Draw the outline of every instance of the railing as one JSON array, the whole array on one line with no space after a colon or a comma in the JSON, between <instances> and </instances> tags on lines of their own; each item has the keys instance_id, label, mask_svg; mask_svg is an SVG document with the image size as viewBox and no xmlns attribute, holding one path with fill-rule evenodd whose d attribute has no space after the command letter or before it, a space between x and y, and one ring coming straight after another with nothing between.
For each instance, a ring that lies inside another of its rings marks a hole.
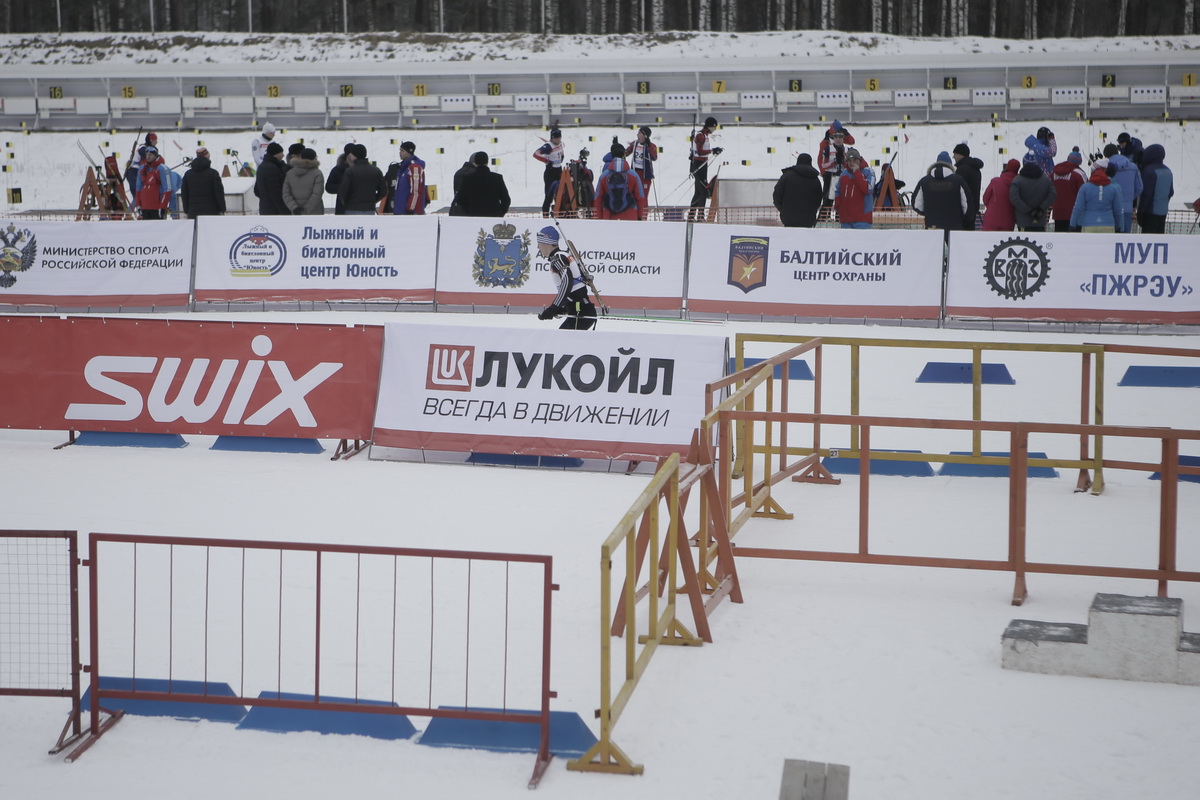
<instances>
[{"instance_id":1,"label":"railing","mask_svg":"<svg viewBox=\"0 0 1200 800\"><path fill-rule=\"evenodd\" d=\"M67 758L76 759L106 730L100 710L107 700L138 700L435 717L538 725L540 733L531 787L537 784L549 763L549 730L552 558L545 556L463 551L101 534L91 534L89 550L91 718L87 738ZM129 670L129 688L105 686L100 674L113 668ZM210 678L226 678L230 693L209 692ZM428 655L427 664L413 657L419 648ZM165 682L143 678L147 672L165 677ZM201 679L199 691L184 679ZM537 711L515 710L523 702Z\"/></svg>"}]
</instances>

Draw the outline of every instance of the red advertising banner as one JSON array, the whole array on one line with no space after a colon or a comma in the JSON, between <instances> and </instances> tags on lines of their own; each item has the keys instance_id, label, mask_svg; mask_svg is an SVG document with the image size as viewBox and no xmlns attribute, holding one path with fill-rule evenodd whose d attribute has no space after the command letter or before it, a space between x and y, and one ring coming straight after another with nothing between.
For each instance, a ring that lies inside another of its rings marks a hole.
<instances>
[{"instance_id":1,"label":"red advertising banner","mask_svg":"<svg viewBox=\"0 0 1200 800\"><path fill-rule=\"evenodd\" d=\"M0 316L0 333L8 345L0 350L0 417L7 428L318 438L369 438L373 422L383 342L382 326L341 326L163 320Z\"/></svg>"}]
</instances>

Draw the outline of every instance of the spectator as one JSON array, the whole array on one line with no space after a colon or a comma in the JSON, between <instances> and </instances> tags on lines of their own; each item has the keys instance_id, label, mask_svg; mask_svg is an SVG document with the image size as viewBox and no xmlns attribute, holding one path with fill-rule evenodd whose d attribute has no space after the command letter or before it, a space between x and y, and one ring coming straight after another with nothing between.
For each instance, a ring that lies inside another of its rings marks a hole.
<instances>
[{"instance_id":1,"label":"spectator","mask_svg":"<svg viewBox=\"0 0 1200 800\"><path fill-rule=\"evenodd\" d=\"M259 199L259 215L291 215L291 209L284 203L283 186L287 169L283 161L284 151L280 144L272 142L266 146L264 157L257 171L255 179L254 192Z\"/></svg>"},{"instance_id":2,"label":"spectator","mask_svg":"<svg viewBox=\"0 0 1200 800\"><path fill-rule=\"evenodd\" d=\"M821 175L823 188L822 208L831 208L836 190L836 182L844 168L846 147L855 143L854 137L836 118L827 130L823 139L818 148L817 165Z\"/></svg>"},{"instance_id":3,"label":"spectator","mask_svg":"<svg viewBox=\"0 0 1200 800\"><path fill-rule=\"evenodd\" d=\"M983 231L1012 231L1015 226L1015 213L1010 197L1011 184L1022 165L1015 159L1010 159L1006 164L1002 173L991 181L983 195L984 212L983 217Z\"/></svg>"},{"instance_id":4,"label":"spectator","mask_svg":"<svg viewBox=\"0 0 1200 800\"><path fill-rule=\"evenodd\" d=\"M1140 139L1133 137L1127 132L1123 132L1117 136L1117 141L1119 148L1119 154L1129 159L1140 171L1143 167L1144 153L1143 144Z\"/></svg>"},{"instance_id":5,"label":"spectator","mask_svg":"<svg viewBox=\"0 0 1200 800\"><path fill-rule=\"evenodd\" d=\"M288 147L287 154L284 160L285 167L290 170L295 162L302 158L302 153L305 148L304 144L298 142L292 144Z\"/></svg>"},{"instance_id":6,"label":"spectator","mask_svg":"<svg viewBox=\"0 0 1200 800\"><path fill-rule=\"evenodd\" d=\"M822 204L824 195L819 172L812 165L812 156L806 153L799 153L795 165L784 169L774 188L773 197L774 205L779 212L781 223L786 227L814 227Z\"/></svg>"},{"instance_id":7,"label":"spectator","mask_svg":"<svg viewBox=\"0 0 1200 800\"><path fill-rule=\"evenodd\" d=\"M963 230L976 230L978 221L982 180L981 171L985 164L979 159L972 157L969 145L964 141L954 147L952 154L954 161L954 171L963 181L966 187L967 208L964 217Z\"/></svg>"},{"instance_id":8,"label":"spectator","mask_svg":"<svg viewBox=\"0 0 1200 800\"><path fill-rule=\"evenodd\" d=\"M325 192L336 195L337 197L342 179L349 166L348 158L351 150L355 145L348 142L344 147L343 153L339 155L333 167L327 177L325 187ZM335 215L344 214L345 209L339 196L335 200Z\"/></svg>"},{"instance_id":9,"label":"spectator","mask_svg":"<svg viewBox=\"0 0 1200 800\"><path fill-rule=\"evenodd\" d=\"M1108 175L1121 189L1123 205L1122 213L1116 224L1116 233L1130 233L1132 229L1134 206L1143 189L1143 183L1140 171L1131 159L1123 155L1119 151L1108 157Z\"/></svg>"},{"instance_id":10,"label":"spectator","mask_svg":"<svg viewBox=\"0 0 1200 800\"><path fill-rule=\"evenodd\" d=\"M449 215L455 216L462 215L466 213L459 204L459 197L465 177L471 174L475 169L474 159L478 153L473 153L454 174L452 184L454 196L448 211Z\"/></svg>"},{"instance_id":11,"label":"spectator","mask_svg":"<svg viewBox=\"0 0 1200 800\"><path fill-rule=\"evenodd\" d=\"M575 191L575 207L582 217L586 215L593 207L595 199L595 179L592 171L587 164L587 158L591 155L587 147L580 150L578 160L571 160L568 165L571 181Z\"/></svg>"},{"instance_id":12,"label":"spectator","mask_svg":"<svg viewBox=\"0 0 1200 800\"><path fill-rule=\"evenodd\" d=\"M511 200L503 176L490 170L488 153L482 151L473 154L472 171L463 177L460 189L454 199L454 205L461 209L461 215L476 217L502 217L509 211Z\"/></svg>"},{"instance_id":13,"label":"spectator","mask_svg":"<svg viewBox=\"0 0 1200 800\"><path fill-rule=\"evenodd\" d=\"M1138 201L1138 221L1143 233L1164 233L1166 217L1169 207L1169 200L1174 195L1172 171L1163 163L1165 158L1165 148L1159 144L1153 144L1145 149L1143 156L1143 189Z\"/></svg>"},{"instance_id":14,"label":"spectator","mask_svg":"<svg viewBox=\"0 0 1200 800\"><path fill-rule=\"evenodd\" d=\"M1085 233L1115 233L1117 223L1123 213L1122 188L1110 179L1104 167L1095 167L1086 185L1078 190L1077 196L1070 221L1071 226Z\"/></svg>"},{"instance_id":15,"label":"spectator","mask_svg":"<svg viewBox=\"0 0 1200 800\"><path fill-rule=\"evenodd\" d=\"M172 191L171 173L156 148L148 146L144 149L142 166L139 168L135 194L135 203L141 211L141 220L158 220L166 218Z\"/></svg>"},{"instance_id":16,"label":"spectator","mask_svg":"<svg viewBox=\"0 0 1200 800\"><path fill-rule=\"evenodd\" d=\"M969 206L967 185L963 178L955 173L949 154L944 151L938 155L938 160L927 169L927 174L918 181L912 196L912 208L924 217L926 229L963 230L967 220L967 210Z\"/></svg>"},{"instance_id":17,"label":"spectator","mask_svg":"<svg viewBox=\"0 0 1200 800\"><path fill-rule=\"evenodd\" d=\"M594 212L597 219L643 220L646 212L646 196L639 176L627 165L625 147L619 143L614 143L610 150L612 157L609 163L608 171L601 175L596 191L596 197L594 203Z\"/></svg>"},{"instance_id":18,"label":"spectator","mask_svg":"<svg viewBox=\"0 0 1200 800\"><path fill-rule=\"evenodd\" d=\"M323 194L324 178L316 152L310 148L302 148L298 158L294 160L292 167L285 176L283 188L283 197L285 205L296 215L321 215L325 213Z\"/></svg>"},{"instance_id":19,"label":"spectator","mask_svg":"<svg viewBox=\"0 0 1200 800\"><path fill-rule=\"evenodd\" d=\"M424 215L428 197L425 173L425 162L415 155L415 143L406 140L400 146L399 153L401 157L395 185L394 200L394 213L401 215Z\"/></svg>"},{"instance_id":20,"label":"spectator","mask_svg":"<svg viewBox=\"0 0 1200 800\"><path fill-rule=\"evenodd\" d=\"M359 142L351 147L347 160L349 166L342 178L338 193L346 215L375 215L378 202L386 198L388 190L382 171L368 160L366 147Z\"/></svg>"},{"instance_id":21,"label":"spectator","mask_svg":"<svg viewBox=\"0 0 1200 800\"><path fill-rule=\"evenodd\" d=\"M154 148L157 152L158 144L158 135L153 132L147 132L144 141L139 147L135 142L135 151L132 155L125 175L130 191L131 198L136 195L138 175L140 168L145 162L145 152L147 148Z\"/></svg>"},{"instance_id":22,"label":"spectator","mask_svg":"<svg viewBox=\"0 0 1200 800\"><path fill-rule=\"evenodd\" d=\"M1048 217L1056 196L1055 189L1051 180L1036 162L1036 155L1030 152L1025 155L1025 162L1012 183L1010 189L1010 196L1019 230L1029 232L1045 232Z\"/></svg>"},{"instance_id":23,"label":"spectator","mask_svg":"<svg viewBox=\"0 0 1200 800\"><path fill-rule=\"evenodd\" d=\"M1087 174L1082 170L1082 155L1078 147L1074 147L1063 162L1056 164L1051 176L1056 192L1056 197L1053 208L1054 231L1059 232L1068 232L1074 229L1071 220L1074 213L1076 197L1079 190L1088 180Z\"/></svg>"},{"instance_id":24,"label":"spectator","mask_svg":"<svg viewBox=\"0 0 1200 800\"><path fill-rule=\"evenodd\" d=\"M209 215L223 215L226 210L226 200L221 176L211 165L210 153L206 147L196 149L196 154L183 177L180 192L183 212L190 218Z\"/></svg>"},{"instance_id":25,"label":"spectator","mask_svg":"<svg viewBox=\"0 0 1200 800\"><path fill-rule=\"evenodd\" d=\"M276 134L276 127L268 121L262 126L260 135L253 140L251 146L251 153L256 169L261 165L266 155L266 151L269 145L272 144Z\"/></svg>"},{"instance_id":26,"label":"spectator","mask_svg":"<svg viewBox=\"0 0 1200 800\"><path fill-rule=\"evenodd\" d=\"M845 153L844 169L837 182L835 205L842 228L865 229L871 228L873 220L874 186L874 174L864 163L858 150L849 147Z\"/></svg>"},{"instance_id":27,"label":"spectator","mask_svg":"<svg viewBox=\"0 0 1200 800\"><path fill-rule=\"evenodd\" d=\"M1042 171L1047 176L1052 172L1054 165L1054 159L1057 154L1057 146L1054 133L1044 126L1038 130L1036 135L1031 135L1025 140L1025 144L1028 149L1025 160L1027 163L1030 155Z\"/></svg>"}]
</instances>

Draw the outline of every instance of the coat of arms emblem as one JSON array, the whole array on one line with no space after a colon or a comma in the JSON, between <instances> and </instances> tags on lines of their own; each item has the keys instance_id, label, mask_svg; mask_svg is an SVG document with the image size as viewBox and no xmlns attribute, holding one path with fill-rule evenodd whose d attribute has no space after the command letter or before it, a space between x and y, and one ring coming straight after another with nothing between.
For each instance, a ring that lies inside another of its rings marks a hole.
<instances>
[{"instance_id":1,"label":"coat of arms emblem","mask_svg":"<svg viewBox=\"0 0 1200 800\"><path fill-rule=\"evenodd\" d=\"M10 223L6 230L0 230L0 288L11 288L17 280L13 273L27 271L35 261L37 254L36 236L28 229L17 229L15 225Z\"/></svg>"},{"instance_id":2,"label":"coat of arms emblem","mask_svg":"<svg viewBox=\"0 0 1200 800\"><path fill-rule=\"evenodd\" d=\"M473 276L477 285L494 288L514 288L523 286L529 277L531 233L527 230L519 237L512 223L500 223L493 226L492 233L486 233L481 228L477 240L477 248L473 261Z\"/></svg>"}]
</instances>

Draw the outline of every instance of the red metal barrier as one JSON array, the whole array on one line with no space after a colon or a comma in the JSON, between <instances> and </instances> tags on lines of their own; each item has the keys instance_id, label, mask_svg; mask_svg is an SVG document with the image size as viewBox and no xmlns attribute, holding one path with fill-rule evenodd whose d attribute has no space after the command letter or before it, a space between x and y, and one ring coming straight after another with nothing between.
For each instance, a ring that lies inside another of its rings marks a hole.
<instances>
[{"instance_id":1,"label":"red metal barrier","mask_svg":"<svg viewBox=\"0 0 1200 800\"><path fill-rule=\"evenodd\" d=\"M549 761L552 560L549 556L423 549L102 534L91 534L89 543L91 712L88 738L68 758L78 758L104 731L99 711L106 700L125 699L405 715L534 724L541 728L532 786L538 782ZM117 674L127 669L133 688L118 691L101 685L100 676ZM168 679L169 692L140 690L136 681L148 675ZM227 680L233 696L207 694L209 681ZM202 680L204 692L175 690L174 680ZM311 696L311 700L281 696L286 692ZM537 706L537 713L512 710Z\"/></svg>"}]
</instances>

